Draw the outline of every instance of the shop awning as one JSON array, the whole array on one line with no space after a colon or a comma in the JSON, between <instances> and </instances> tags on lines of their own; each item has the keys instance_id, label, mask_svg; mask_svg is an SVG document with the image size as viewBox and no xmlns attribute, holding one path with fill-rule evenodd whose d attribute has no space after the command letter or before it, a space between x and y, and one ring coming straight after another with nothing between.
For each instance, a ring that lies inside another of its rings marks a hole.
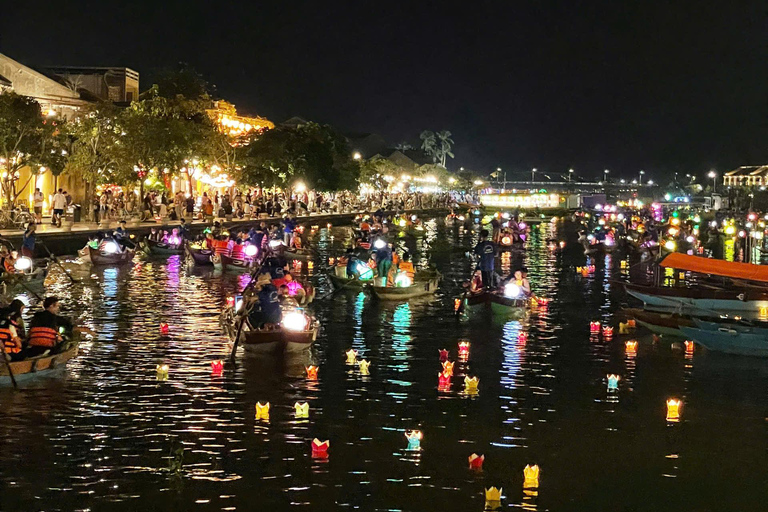
<instances>
[{"instance_id":1,"label":"shop awning","mask_svg":"<svg viewBox=\"0 0 768 512\"><path fill-rule=\"evenodd\" d=\"M768 266L757 265L745 263L730 262L722 260L687 255L679 253L671 253L661 260L659 266L704 274L708 274L738 279L768 283Z\"/></svg>"}]
</instances>

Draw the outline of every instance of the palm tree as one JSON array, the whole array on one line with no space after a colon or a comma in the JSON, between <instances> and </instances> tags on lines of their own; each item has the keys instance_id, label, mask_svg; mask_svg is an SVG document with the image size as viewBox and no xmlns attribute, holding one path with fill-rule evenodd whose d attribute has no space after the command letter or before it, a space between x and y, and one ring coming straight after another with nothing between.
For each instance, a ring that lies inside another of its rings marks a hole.
<instances>
[{"instance_id":1,"label":"palm tree","mask_svg":"<svg viewBox=\"0 0 768 512\"><path fill-rule=\"evenodd\" d=\"M422 142L421 148L423 152L429 156L432 156L433 162L437 163L438 159L438 151L436 138L435 133L431 131L426 130L421 132L420 138Z\"/></svg>"},{"instance_id":2,"label":"palm tree","mask_svg":"<svg viewBox=\"0 0 768 512\"><path fill-rule=\"evenodd\" d=\"M437 151L441 166L446 167L446 163L447 157L454 158L454 154L450 151L454 142L451 138L451 132L446 130L437 133L436 135L439 142L439 147Z\"/></svg>"}]
</instances>

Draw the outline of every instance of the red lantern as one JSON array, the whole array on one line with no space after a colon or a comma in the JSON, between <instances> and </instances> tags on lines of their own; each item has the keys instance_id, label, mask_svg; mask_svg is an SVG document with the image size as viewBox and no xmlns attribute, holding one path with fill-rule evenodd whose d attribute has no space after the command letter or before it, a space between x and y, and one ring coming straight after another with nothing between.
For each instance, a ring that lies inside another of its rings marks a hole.
<instances>
[{"instance_id":1,"label":"red lantern","mask_svg":"<svg viewBox=\"0 0 768 512\"><path fill-rule=\"evenodd\" d=\"M439 352L439 360L442 362L444 362L448 360L449 354L448 350L444 349L440 349Z\"/></svg>"},{"instance_id":2,"label":"red lantern","mask_svg":"<svg viewBox=\"0 0 768 512\"><path fill-rule=\"evenodd\" d=\"M690 340L686 340L684 343L685 347L685 350L687 354L693 354L695 345L694 346L694 342Z\"/></svg>"},{"instance_id":3,"label":"red lantern","mask_svg":"<svg viewBox=\"0 0 768 512\"><path fill-rule=\"evenodd\" d=\"M308 380L317 380L318 374L318 367L313 365L306 367L307 377Z\"/></svg>"},{"instance_id":4,"label":"red lantern","mask_svg":"<svg viewBox=\"0 0 768 512\"><path fill-rule=\"evenodd\" d=\"M612 338L613 334L613 327L609 326L605 326L602 330L603 336L604 338L608 339Z\"/></svg>"},{"instance_id":5,"label":"red lantern","mask_svg":"<svg viewBox=\"0 0 768 512\"><path fill-rule=\"evenodd\" d=\"M449 376L453 376L453 371L454 363L450 361L444 361L442 364L443 368L443 372Z\"/></svg>"},{"instance_id":6,"label":"red lantern","mask_svg":"<svg viewBox=\"0 0 768 512\"><path fill-rule=\"evenodd\" d=\"M220 375L222 373L223 369L223 362L220 360L214 360L216 361L211 361L211 368L212 374L216 375Z\"/></svg>"},{"instance_id":7,"label":"red lantern","mask_svg":"<svg viewBox=\"0 0 768 512\"><path fill-rule=\"evenodd\" d=\"M518 334L518 343L523 344L527 343L528 337L528 333L525 331L520 331Z\"/></svg>"},{"instance_id":8,"label":"red lantern","mask_svg":"<svg viewBox=\"0 0 768 512\"><path fill-rule=\"evenodd\" d=\"M228 296L226 300L227 307L234 308L235 304L235 298L231 296Z\"/></svg>"},{"instance_id":9,"label":"red lantern","mask_svg":"<svg viewBox=\"0 0 768 512\"><path fill-rule=\"evenodd\" d=\"M451 386L451 375L444 372L438 372L438 390L448 390Z\"/></svg>"},{"instance_id":10,"label":"red lantern","mask_svg":"<svg viewBox=\"0 0 768 512\"><path fill-rule=\"evenodd\" d=\"M169 333L169 327L167 323L161 323L160 326L160 333L164 335Z\"/></svg>"},{"instance_id":11,"label":"red lantern","mask_svg":"<svg viewBox=\"0 0 768 512\"><path fill-rule=\"evenodd\" d=\"M458 350L459 356L465 358L469 356L470 343L467 341L462 341L458 343Z\"/></svg>"},{"instance_id":12,"label":"red lantern","mask_svg":"<svg viewBox=\"0 0 768 512\"><path fill-rule=\"evenodd\" d=\"M602 324L598 321L594 321L590 322L590 333L593 334L599 334L601 325Z\"/></svg>"},{"instance_id":13,"label":"red lantern","mask_svg":"<svg viewBox=\"0 0 768 512\"><path fill-rule=\"evenodd\" d=\"M468 457L469 462L469 468L473 470L481 470L484 462L485 456L483 455L478 455L474 453Z\"/></svg>"},{"instance_id":14,"label":"red lantern","mask_svg":"<svg viewBox=\"0 0 768 512\"><path fill-rule=\"evenodd\" d=\"M323 459L328 459L328 451L330 443L328 440L322 442L315 438L312 442L311 452L312 458Z\"/></svg>"}]
</instances>

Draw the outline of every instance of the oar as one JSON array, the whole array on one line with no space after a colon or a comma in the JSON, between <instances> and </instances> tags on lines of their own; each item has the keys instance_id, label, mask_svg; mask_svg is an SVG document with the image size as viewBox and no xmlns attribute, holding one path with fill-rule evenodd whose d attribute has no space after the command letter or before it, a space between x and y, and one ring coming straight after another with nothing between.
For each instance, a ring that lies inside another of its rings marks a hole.
<instances>
[{"instance_id":1,"label":"oar","mask_svg":"<svg viewBox=\"0 0 768 512\"><path fill-rule=\"evenodd\" d=\"M67 276L71 281L73 283L78 283L79 281L73 278L67 270L63 267L55 256L51 252L45 244L41 240L41 245L49 255L50 260L54 262Z\"/></svg>"},{"instance_id":2,"label":"oar","mask_svg":"<svg viewBox=\"0 0 768 512\"><path fill-rule=\"evenodd\" d=\"M18 385L15 378L13 371L10 364L10 357L8 353L6 353L3 349L4 362L5 360L6 367L12 382L14 388L18 390Z\"/></svg>"},{"instance_id":3,"label":"oar","mask_svg":"<svg viewBox=\"0 0 768 512\"><path fill-rule=\"evenodd\" d=\"M24 283L24 279L22 274L22 278L18 280L18 284L20 285L27 291L40 301L44 300L43 299L42 297L30 288Z\"/></svg>"},{"instance_id":4,"label":"oar","mask_svg":"<svg viewBox=\"0 0 768 512\"><path fill-rule=\"evenodd\" d=\"M354 283L359 283L360 279L356 277L347 283L336 289L331 290L330 292L316 300L321 300L325 299L330 296L334 295L335 293L339 292L348 286Z\"/></svg>"}]
</instances>

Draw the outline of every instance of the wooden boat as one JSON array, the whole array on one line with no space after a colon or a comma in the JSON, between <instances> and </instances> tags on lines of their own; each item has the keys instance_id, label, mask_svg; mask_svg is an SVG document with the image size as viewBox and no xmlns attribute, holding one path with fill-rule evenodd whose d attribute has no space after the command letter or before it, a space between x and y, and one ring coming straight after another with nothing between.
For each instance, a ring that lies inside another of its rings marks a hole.
<instances>
[{"instance_id":1,"label":"wooden boat","mask_svg":"<svg viewBox=\"0 0 768 512\"><path fill-rule=\"evenodd\" d=\"M530 298L508 298L497 292L484 291L480 293L467 294L464 300L464 310L470 313L489 312L495 315L504 316L520 316L524 315L528 308L530 302Z\"/></svg>"},{"instance_id":2,"label":"wooden boat","mask_svg":"<svg viewBox=\"0 0 768 512\"><path fill-rule=\"evenodd\" d=\"M292 249L288 250L285 250L282 255L288 260L307 261L312 257L312 252L308 249Z\"/></svg>"},{"instance_id":3,"label":"wooden boat","mask_svg":"<svg viewBox=\"0 0 768 512\"><path fill-rule=\"evenodd\" d=\"M319 329L319 323L314 319L309 319L305 329L297 331L288 329L280 325L268 325L259 329L253 329L247 322L240 334L240 343L247 352L256 354L293 353L308 350L316 340ZM233 342L236 336L239 318L235 316L233 308L229 307L221 314L220 321L225 332Z\"/></svg>"},{"instance_id":4,"label":"wooden boat","mask_svg":"<svg viewBox=\"0 0 768 512\"><path fill-rule=\"evenodd\" d=\"M215 254L211 256L211 260L215 269L224 271L241 272L248 272L257 264L254 258L247 258L237 259L225 254Z\"/></svg>"},{"instance_id":5,"label":"wooden boat","mask_svg":"<svg viewBox=\"0 0 768 512\"><path fill-rule=\"evenodd\" d=\"M313 319L308 322L306 329L299 331L292 331L283 327L282 330L282 338L284 345L284 351L287 353L294 353L306 351L310 348L316 339L319 329L319 322Z\"/></svg>"},{"instance_id":6,"label":"wooden boat","mask_svg":"<svg viewBox=\"0 0 768 512\"><path fill-rule=\"evenodd\" d=\"M35 378L49 376L56 370L62 368L71 359L77 356L79 342L73 341L71 346L62 352L54 354L37 356L19 361L10 362L10 366L15 379L18 383L34 379ZM12 383L6 364L2 363L0 366L0 385L11 385Z\"/></svg>"},{"instance_id":7,"label":"wooden boat","mask_svg":"<svg viewBox=\"0 0 768 512\"><path fill-rule=\"evenodd\" d=\"M406 287L392 286L380 286L372 285L371 288L373 294L380 300L407 300L413 298L434 294L438 287L441 275L436 272L431 273L416 274L414 281L411 285Z\"/></svg>"},{"instance_id":8,"label":"wooden boat","mask_svg":"<svg viewBox=\"0 0 768 512\"><path fill-rule=\"evenodd\" d=\"M187 241L185 243L185 250L196 266L197 265L204 265L208 266L213 265L211 258L214 254L214 249L204 249L201 247L195 247L191 242Z\"/></svg>"},{"instance_id":9,"label":"wooden boat","mask_svg":"<svg viewBox=\"0 0 768 512\"><path fill-rule=\"evenodd\" d=\"M366 280L362 280L346 277L346 266L336 266L333 271L328 274L328 276L334 288L337 290L343 289L353 291L362 291L365 289L366 285L371 283L370 279Z\"/></svg>"},{"instance_id":10,"label":"wooden boat","mask_svg":"<svg viewBox=\"0 0 768 512\"><path fill-rule=\"evenodd\" d=\"M163 256L178 255L184 253L184 245L171 245L166 243L150 240L145 238L139 242L139 246L147 255L154 256Z\"/></svg>"},{"instance_id":11,"label":"wooden boat","mask_svg":"<svg viewBox=\"0 0 768 512\"><path fill-rule=\"evenodd\" d=\"M746 330L742 327L729 324L720 324L716 323L712 325L703 325L698 328L692 327L682 327L681 329L684 334L711 351L720 352L737 355L768 357L768 331L762 327L752 331Z\"/></svg>"},{"instance_id":12,"label":"wooden boat","mask_svg":"<svg viewBox=\"0 0 768 512\"><path fill-rule=\"evenodd\" d=\"M131 261L135 253L135 250L127 248L121 252L114 253L110 253L100 249L94 249L90 246L86 246L89 252L90 260L93 265L111 265L122 264Z\"/></svg>"},{"instance_id":13,"label":"wooden boat","mask_svg":"<svg viewBox=\"0 0 768 512\"><path fill-rule=\"evenodd\" d=\"M78 251L78 256L85 262L91 263L90 257L90 253L88 245L86 245L86 246L79 250Z\"/></svg>"},{"instance_id":14,"label":"wooden boat","mask_svg":"<svg viewBox=\"0 0 768 512\"><path fill-rule=\"evenodd\" d=\"M638 308L628 308L623 310L629 318L634 318L639 324L648 329L655 334L673 336L684 336L680 328L683 327L692 327L695 325L693 320L689 317L673 313L668 313L649 311Z\"/></svg>"},{"instance_id":15,"label":"wooden boat","mask_svg":"<svg viewBox=\"0 0 768 512\"><path fill-rule=\"evenodd\" d=\"M4 272L0 278L0 283L7 289L11 289L15 287L25 287L23 286L40 288L44 286L44 283L47 276L47 267L37 266L30 272L23 272L19 271L11 274Z\"/></svg>"}]
</instances>

